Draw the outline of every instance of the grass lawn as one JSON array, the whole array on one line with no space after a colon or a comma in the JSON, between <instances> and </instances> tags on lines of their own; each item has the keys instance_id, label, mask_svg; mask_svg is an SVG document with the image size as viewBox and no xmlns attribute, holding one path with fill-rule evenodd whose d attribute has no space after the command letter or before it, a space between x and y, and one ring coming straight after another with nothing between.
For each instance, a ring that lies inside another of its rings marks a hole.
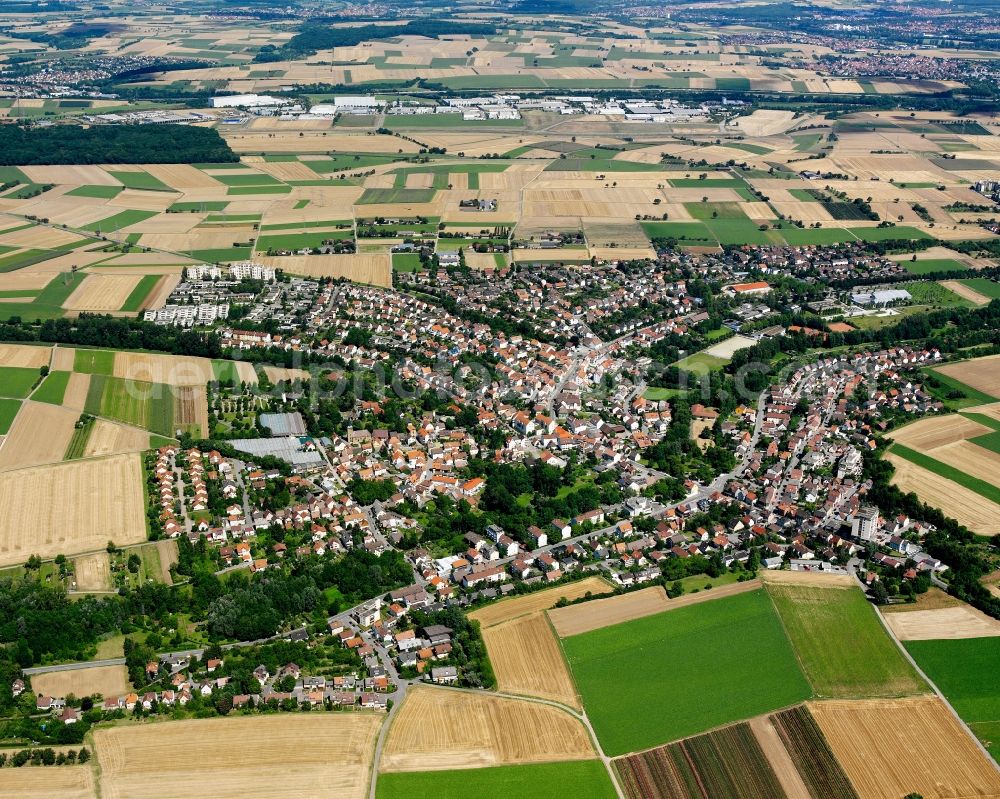
<instances>
[{"instance_id":1,"label":"grass lawn","mask_svg":"<svg viewBox=\"0 0 1000 799\"><path fill-rule=\"evenodd\" d=\"M64 196L76 196L96 198L111 199L117 196L123 190L123 186L105 185L83 185L66 192Z\"/></svg>"},{"instance_id":2,"label":"grass lawn","mask_svg":"<svg viewBox=\"0 0 1000 799\"><path fill-rule=\"evenodd\" d=\"M684 358L674 364L678 368L697 373L719 370L729 363L728 359L718 357L707 354L703 352L698 352Z\"/></svg>"},{"instance_id":3,"label":"grass lawn","mask_svg":"<svg viewBox=\"0 0 1000 799\"><path fill-rule=\"evenodd\" d=\"M786 227L777 232L791 246L827 245L856 241L856 237L848 230L840 228L808 228Z\"/></svg>"},{"instance_id":4,"label":"grass lawn","mask_svg":"<svg viewBox=\"0 0 1000 799\"><path fill-rule=\"evenodd\" d=\"M9 430L21 406L21 401L14 399L0 399L0 435L5 435Z\"/></svg>"},{"instance_id":5,"label":"grass lawn","mask_svg":"<svg viewBox=\"0 0 1000 799\"><path fill-rule=\"evenodd\" d=\"M669 399L685 392L679 389L675 389L660 387L650 387L645 391L643 396L648 400L657 401Z\"/></svg>"},{"instance_id":6,"label":"grass lawn","mask_svg":"<svg viewBox=\"0 0 1000 799\"><path fill-rule=\"evenodd\" d=\"M922 669L944 694L961 717L987 746L994 758L1000 758L1000 668L1000 637L985 637L972 639L911 641L905 643L906 648Z\"/></svg>"},{"instance_id":7,"label":"grass lawn","mask_svg":"<svg viewBox=\"0 0 1000 799\"><path fill-rule=\"evenodd\" d=\"M863 593L857 588L830 588L772 583L767 588L797 655L817 697L828 698L897 697L925 692L927 687L903 656L885 631Z\"/></svg>"},{"instance_id":8,"label":"grass lawn","mask_svg":"<svg viewBox=\"0 0 1000 799\"><path fill-rule=\"evenodd\" d=\"M415 253L392 253L392 267L394 271L403 272L417 272L421 271L421 265L420 256Z\"/></svg>"},{"instance_id":9,"label":"grass lawn","mask_svg":"<svg viewBox=\"0 0 1000 799\"><path fill-rule=\"evenodd\" d=\"M1000 488L984 480L972 476L956 468L895 442L890 448L891 452L910 461L915 464L977 493L995 503L1000 504Z\"/></svg>"},{"instance_id":10,"label":"grass lawn","mask_svg":"<svg viewBox=\"0 0 1000 799\"><path fill-rule=\"evenodd\" d=\"M797 703L812 694L768 596L760 590L666 612L563 639L563 646L586 710L607 755L617 755L654 746ZM696 673L704 676L695 687L690 678Z\"/></svg>"},{"instance_id":11,"label":"grass lawn","mask_svg":"<svg viewBox=\"0 0 1000 799\"><path fill-rule=\"evenodd\" d=\"M62 404L71 373L64 371L55 371L50 373L32 395L32 400L58 405Z\"/></svg>"},{"instance_id":12,"label":"grass lawn","mask_svg":"<svg viewBox=\"0 0 1000 799\"><path fill-rule=\"evenodd\" d=\"M389 773L379 774L376 795L378 799L452 799L514 797L521 799L546 799L564 794L571 785L574 799L613 799L616 794L604 765L598 760L578 761L519 765L445 771Z\"/></svg>"},{"instance_id":13,"label":"grass lawn","mask_svg":"<svg viewBox=\"0 0 1000 799\"><path fill-rule=\"evenodd\" d=\"M111 350L76 350L74 356L74 365L73 370L80 373L111 375L114 370L115 352Z\"/></svg>"},{"instance_id":14,"label":"grass lawn","mask_svg":"<svg viewBox=\"0 0 1000 799\"><path fill-rule=\"evenodd\" d=\"M0 367L0 397L23 399L29 395L35 383L40 377L39 369L32 367Z\"/></svg>"},{"instance_id":15,"label":"grass lawn","mask_svg":"<svg viewBox=\"0 0 1000 799\"><path fill-rule=\"evenodd\" d=\"M916 228L909 226L895 226L886 228L870 227L860 227L851 229L855 236L861 240L873 242L887 240L920 240L932 238L928 234Z\"/></svg>"}]
</instances>

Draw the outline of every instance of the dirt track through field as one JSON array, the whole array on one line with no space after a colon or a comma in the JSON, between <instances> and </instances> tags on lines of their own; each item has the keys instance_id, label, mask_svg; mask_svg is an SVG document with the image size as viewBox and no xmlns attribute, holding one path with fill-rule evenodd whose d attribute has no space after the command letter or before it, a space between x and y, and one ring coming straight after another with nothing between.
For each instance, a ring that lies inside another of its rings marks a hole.
<instances>
[{"instance_id":1,"label":"dirt track through field","mask_svg":"<svg viewBox=\"0 0 1000 799\"><path fill-rule=\"evenodd\" d=\"M812 799L809 790L804 783L774 725L768 715L750 719L749 725L767 760L775 774L788 799Z\"/></svg>"}]
</instances>

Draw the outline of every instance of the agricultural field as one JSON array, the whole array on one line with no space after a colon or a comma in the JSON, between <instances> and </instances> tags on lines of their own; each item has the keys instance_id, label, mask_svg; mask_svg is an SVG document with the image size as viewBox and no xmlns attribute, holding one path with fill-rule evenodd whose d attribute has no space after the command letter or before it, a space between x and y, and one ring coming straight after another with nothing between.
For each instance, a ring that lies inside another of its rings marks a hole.
<instances>
[{"instance_id":1,"label":"agricultural field","mask_svg":"<svg viewBox=\"0 0 1000 799\"><path fill-rule=\"evenodd\" d=\"M516 796L523 799L549 799L564 792L568 786L572 786L573 795L579 799L614 799L616 794L604 765L598 759L564 762L427 772L395 772L381 774L378 779L376 796L380 799L467 799L471 797L489 797Z\"/></svg>"},{"instance_id":2,"label":"agricultural field","mask_svg":"<svg viewBox=\"0 0 1000 799\"><path fill-rule=\"evenodd\" d=\"M82 556L73 560L74 578L74 587L76 591L83 593L108 591L112 588L111 584L110 561L109 554L105 551Z\"/></svg>"},{"instance_id":3,"label":"agricultural field","mask_svg":"<svg viewBox=\"0 0 1000 799\"><path fill-rule=\"evenodd\" d=\"M0 769L0 794L21 799L94 799L95 795L94 769L89 765L63 766L48 768L42 773L31 767L14 768L10 767Z\"/></svg>"},{"instance_id":4,"label":"agricultural field","mask_svg":"<svg viewBox=\"0 0 1000 799\"><path fill-rule=\"evenodd\" d=\"M99 694L105 697L120 696L132 690L125 666L120 665L98 666L32 675L31 686L33 692L47 696L65 696L71 694L82 697Z\"/></svg>"},{"instance_id":5,"label":"agricultural field","mask_svg":"<svg viewBox=\"0 0 1000 799\"><path fill-rule=\"evenodd\" d=\"M533 696L558 702L579 710L580 702L557 640L544 613L538 612L483 629L482 634L500 690L506 693Z\"/></svg>"},{"instance_id":6,"label":"agricultural field","mask_svg":"<svg viewBox=\"0 0 1000 799\"><path fill-rule=\"evenodd\" d=\"M615 760L614 766L627 796L631 799L692 799L697 796L728 797L735 799L769 799L783 795L782 788L749 724L745 722L724 727L720 730Z\"/></svg>"},{"instance_id":7,"label":"agricultural field","mask_svg":"<svg viewBox=\"0 0 1000 799\"><path fill-rule=\"evenodd\" d=\"M766 587L816 698L857 698L902 696L923 693L929 689L899 651L880 623L875 611L859 588L852 586L830 586L772 583Z\"/></svg>"},{"instance_id":8,"label":"agricultural field","mask_svg":"<svg viewBox=\"0 0 1000 799\"><path fill-rule=\"evenodd\" d=\"M895 636L902 641L912 641L946 639L961 639L996 636L1000 636L1000 620L995 619L968 605L957 601L955 606L921 610L917 609L898 612L884 612L892 607L883 609L884 618Z\"/></svg>"},{"instance_id":9,"label":"agricultural field","mask_svg":"<svg viewBox=\"0 0 1000 799\"><path fill-rule=\"evenodd\" d=\"M996 664L1000 655L1000 638L990 637L970 637L958 640L913 640L906 642L905 646L921 668L942 692L956 711L989 750L995 759L1000 757L1000 678L997 673Z\"/></svg>"},{"instance_id":10,"label":"agricultural field","mask_svg":"<svg viewBox=\"0 0 1000 799\"><path fill-rule=\"evenodd\" d=\"M142 542L146 537L142 466L138 455L117 455L111 457L57 464L0 473L0 565L22 564L32 553L49 559L61 553L69 555L104 548L110 538L120 545Z\"/></svg>"},{"instance_id":11,"label":"agricultural field","mask_svg":"<svg viewBox=\"0 0 1000 799\"><path fill-rule=\"evenodd\" d=\"M100 769L100 794L106 799L154 799L162 795L165 784L178 794L196 793L209 783L215 796L235 799L254 793L279 798L331 794L348 799L363 799L367 794L374 745L383 717L370 712L297 714L176 721L136 726L104 728L94 733L94 744ZM192 741L197 741L199 756L193 760L190 756Z\"/></svg>"},{"instance_id":12,"label":"agricultural field","mask_svg":"<svg viewBox=\"0 0 1000 799\"><path fill-rule=\"evenodd\" d=\"M936 696L904 699L853 701L836 700L810 703L809 709L860 799L897 799L913 791L926 797L987 797L1000 794L1000 771L979 749L944 704ZM898 756L900 751L907 751L905 759Z\"/></svg>"},{"instance_id":13,"label":"agricultural field","mask_svg":"<svg viewBox=\"0 0 1000 799\"><path fill-rule=\"evenodd\" d=\"M420 686L411 688L398 715L390 729L380 763L381 771L431 771L452 769L459 764L464 768L481 768L504 765L593 759L595 751L585 728L575 717L553 706L522 700L503 698L481 693Z\"/></svg>"},{"instance_id":14,"label":"agricultural field","mask_svg":"<svg viewBox=\"0 0 1000 799\"><path fill-rule=\"evenodd\" d=\"M613 755L639 750L802 701L812 694L768 595L762 589L618 624L563 639L563 646L586 711L606 753ZM740 672L742 679L707 681L697 693L676 679L676 675L708 669L720 674ZM622 674L641 673L647 683L667 686L657 691L613 689ZM746 684L754 684L754 691L745 691Z\"/></svg>"},{"instance_id":15,"label":"agricultural field","mask_svg":"<svg viewBox=\"0 0 1000 799\"><path fill-rule=\"evenodd\" d=\"M20 409L11 426L8 434L0 446L0 472L53 463L61 461L74 434L75 426L79 416L76 412L63 407L29 400L22 403ZM47 431L44 437L39 436L39 430Z\"/></svg>"},{"instance_id":16,"label":"agricultural field","mask_svg":"<svg viewBox=\"0 0 1000 799\"><path fill-rule=\"evenodd\" d=\"M492 603L469 614L470 619L477 621L485 628L526 615L543 611L553 607L562 598L572 600L584 597L589 593L596 595L611 593L611 585L599 577L588 577L567 584Z\"/></svg>"},{"instance_id":17,"label":"agricultural field","mask_svg":"<svg viewBox=\"0 0 1000 799\"><path fill-rule=\"evenodd\" d=\"M755 719L751 723L759 740L769 754L774 749L781 749L791 765L791 772L775 767L779 777L789 797L808 795L817 799L858 799L855 791L832 751L824 735L806 706L797 706L774 714L764 719ZM774 767L775 761L781 759L781 750L775 756L769 756Z\"/></svg>"}]
</instances>

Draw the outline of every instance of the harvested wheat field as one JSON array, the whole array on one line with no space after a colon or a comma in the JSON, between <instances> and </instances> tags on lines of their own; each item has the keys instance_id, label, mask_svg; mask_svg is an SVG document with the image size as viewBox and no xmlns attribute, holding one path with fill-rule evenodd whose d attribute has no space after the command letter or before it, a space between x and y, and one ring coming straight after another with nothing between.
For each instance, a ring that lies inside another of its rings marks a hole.
<instances>
[{"instance_id":1,"label":"harvested wheat field","mask_svg":"<svg viewBox=\"0 0 1000 799\"><path fill-rule=\"evenodd\" d=\"M99 694L105 697L119 696L133 689L128 680L127 671L125 665L110 665L51 672L31 676L31 686L34 693L48 696L61 697L72 694L78 697L84 697Z\"/></svg>"},{"instance_id":2,"label":"harvested wheat field","mask_svg":"<svg viewBox=\"0 0 1000 799\"><path fill-rule=\"evenodd\" d=\"M71 372L63 399L62 407L81 412L82 412L85 405L90 382L90 374ZM57 350L65 354L66 350ZM70 358L71 363L74 359Z\"/></svg>"},{"instance_id":3,"label":"harvested wheat field","mask_svg":"<svg viewBox=\"0 0 1000 799\"><path fill-rule=\"evenodd\" d=\"M1000 534L1000 506L977 493L889 452L885 457L896 469L891 482L905 492L914 492L923 501L938 508L971 530L982 535L992 536Z\"/></svg>"},{"instance_id":4,"label":"harvested wheat field","mask_svg":"<svg viewBox=\"0 0 1000 799\"><path fill-rule=\"evenodd\" d=\"M595 756L594 748L583 725L568 713L551 706L475 692L418 686L412 688L389 732L381 760L382 771L419 771L464 768L476 768L507 764L586 759Z\"/></svg>"},{"instance_id":5,"label":"harvested wheat field","mask_svg":"<svg viewBox=\"0 0 1000 799\"><path fill-rule=\"evenodd\" d=\"M553 608L547 612L557 634L561 637L575 635L633 619L641 618L666 610L670 607L670 603L662 586L655 586L624 594L560 608Z\"/></svg>"},{"instance_id":6,"label":"harvested wheat field","mask_svg":"<svg viewBox=\"0 0 1000 799\"><path fill-rule=\"evenodd\" d=\"M284 381L303 380L309 380L311 376L308 371L301 369L282 367L268 365L263 367L264 372L268 380L272 383L276 383Z\"/></svg>"},{"instance_id":7,"label":"harvested wheat field","mask_svg":"<svg viewBox=\"0 0 1000 799\"><path fill-rule=\"evenodd\" d=\"M911 603L907 602L883 606L878 609L884 614L893 614L958 607L964 604L959 600L951 596L940 589L932 586L925 593L916 595L916 601Z\"/></svg>"},{"instance_id":8,"label":"harvested wheat field","mask_svg":"<svg viewBox=\"0 0 1000 799\"><path fill-rule=\"evenodd\" d=\"M215 379L211 360L205 358L146 353L118 352L115 356L113 376L129 379L175 386L203 386L209 381Z\"/></svg>"},{"instance_id":9,"label":"harvested wheat field","mask_svg":"<svg viewBox=\"0 0 1000 799\"><path fill-rule=\"evenodd\" d=\"M552 700L579 709L580 702L558 642L543 611L483 629L483 637L501 691Z\"/></svg>"},{"instance_id":10,"label":"harvested wheat field","mask_svg":"<svg viewBox=\"0 0 1000 799\"><path fill-rule=\"evenodd\" d=\"M149 433L141 429L111 422L104 419L97 419L94 423L85 448L84 457L102 456L122 453L141 452L149 448Z\"/></svg>"},{"instance_id":11,"label":"harvested wheat field","mask_svg":"<svg viewBox=\"0 0 1000 799\"><path fill-rule=\"evenodd\" d=\"M376 738L383 716L365 712L294 714L178 721L98 730L94 737L101 774L100 785L102 799L161 799L166 785L171 796L204 794L207 785L213 797L239 799L251 796L297 799L316 796L360 799L367 795L370 765Z\"/></svg>"},{"instance_id":12,"label":"harvested wheat field","mask_svg":"<svg viewBox=\"0 0 1000 799\"><path fill-rule=\"evenodd\" d=\"M33 553L47 559L61 553L69 555L104 548L109 539L120 545L142 542L146 538L142 470L139 455L119 455L106 458L88 459L0 473L0 565L21 564Z\"/></svg>"},{"instance_id":13,"label":"harvested wheat field","mask_svg":"<svg viewBox=\"0 0 1000 799\"><path fill-rule=\"evenodd\" d=\"M51 370L56 371L73 371L75 358L75 349L70 347L60 346L53 347Z\"/></svg>"},{"instance_id":14,"label":"harvested wheat field","mask_svg":"<svg viewBox=\"0 0 1000 799\"><path fill-rule=\"evenodd\" d=\"M960 441L937 448L925 453L932 456L936 460L953 467L971 476L1000 487L1000 454L969 441Z\"/></svg>"},{"instance_id":15,"label":"harvested wheat field","mask_svg":"<svg viewBox=\"0 0 1000 799\"><path fill-rule=\"evenodd\" d=\"M0 448L0 472L62 461L74 431L79 414L67 408L28 400L23 403L8 434Z\"/></svg>"},{"instance_id":16,"label":"harvested wheat field","mask_svg":"<svg viewBox=\"0 0 1000 799\"><path fill-rule=\"evenodd\" d=\"M588 577L581 580L564 585L493 603L470 614L470 618L479 622L485 628L522 616L552 608L563 596L568 600L583 598L587 593L598 594L611 593L612 586L600 577Z\"/></svg>"},{"instance_id":17,"label":"harvested wheat field","mask_svg":"<svg viewBox=\"0 0 1000 799\"><path fill-rule=\"evenodd\" d=\"M110 564L107 551L83 556L75 559L73 563L75 576L75 590L79 592L99 592L111 590Z\"/></svg>"},{"instance_id":18,"label":"harvested wheat field","mask_svg":"<svg viewBox=\"0 0 1000 799\"><path fill-rule=\"evenodd\" d=\"M157 309L161 308L165 305L168 298L181 279L181 275L179 274L166 274L161 277L145 300L144 307L148 309Z\"/></svg>"},{"instance_id":19,"label":"harvested wheat field","mask_svg":"<svg viewBox=\"0 0 1000 799\"><path fill-rule=\"evenodd\" d=\"M888 435L891 439L905 446L923 453L930 454L929 451L955 442L990 433L991 429L959 414L945 416L934 416L925 418L904 426Z\"/></svg>"},{"instance_id":20,"label":"harvested wheat field","mask_svg":"<svg viewBox=\"0 0 1000 799\"><path fill-rule=\"evenodd\" d=\"M178 545L176 539L164 539L154 543L158 551L160 569L158 579L166 585L172 585L173 579L169 569L178 562Z\"/></svg>"},{"instance_id":21,"label":"harvested wheat field","mask_svg":"<svg viewBox=\"0 0 1000 799\"><path fill-rule=\"evenodd\" d=\"M255 261L273 267L283 269L286 273L308 277L322 277L345 278L357 282L389 288L392 284L392 274L391 259L388 253L362 253L346 255L287 256L255 256Z\"/></svg>"},{"instance_id":22,"label":"harvested wheat field","mask_svg":"<svg viewBox=\"0 0 1000 799\"><path fill-rule=\"evenodd\" d=\"M95 794L93 770L89 765L57 766L41 769L28 767L0 769L0 795L20 799L93 799Z\"/></svg>"},{"instance_id":23,"label":"harvested wheat field","mask_svg":"<svg viewBox=\"0 0 1000 799\"><path fill-rule=\"evenodd\" d=\"M970 638L1000 636L1000 622L967 605L961 605L956 607L885 614L884 618L898 639L908 640L965 639Z\"/></svg>"},{"instance_id":24,"label":"harvested wheat field","mask_svg":"<svg viewBox=\"0 0 1000 799\"><path fill-rule=\"evenodd\" d=\"M119 311L141 280L139 275L124 275L90 274L84 279L63 304L63 308L67 310L104 312Z\"/></svg>"},{"instance_id":25,"label":"harvested wheat field","mask_svg":"<svg viewBox=\"0 0 1000 799\"><path fill-rule=\"evenodd\" d=\"M953 378L984 393L994 397L1000 398L1000 355L992 355L965 361L947 364L936 368L936 371Z\"/></svg>"},{"instance_id":26,"label":"harvested wheat field","mask_svg":"<svg viewBox=\"0 0 1000 799\"><path fill-rule=\"evenodd\" d=\"M912 699L810 702L808 707L861 799L898 799L914 791L928 799L944 799L948 797L1000 797L1000 771L982 752L943 703L936 696Z\"/></svg>"},{"instance_id":27,"label":"harvested wheat field","mask_svg":"<svg viewBox=\"0 0 1000 799\"><path fill-rule=\"evenodd\" d=\"M0 344L0 366L34 368L39 368L49 364L52 351L52 347L12 344Z\"/></svg>"},{"instance_id":28,"label":"harvested wheat field","mask_svg":"<svg viewBox=\"0 0 1000 799\"><path fill-rule=\"evenodd\" d=\"M847 573L826 573L815 571L800 571L769 570L761 572L762 582L798 585L808 585L829 588L852 588L857 585L856 580Z\"/></svg>"}]
</instances>

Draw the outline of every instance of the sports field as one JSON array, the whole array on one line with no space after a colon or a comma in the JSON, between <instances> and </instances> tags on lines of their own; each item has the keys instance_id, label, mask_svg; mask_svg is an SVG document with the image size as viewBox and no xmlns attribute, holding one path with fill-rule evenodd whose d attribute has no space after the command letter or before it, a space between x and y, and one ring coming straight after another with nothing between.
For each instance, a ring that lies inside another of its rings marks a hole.
<instances>
[{"instance_id":1,"label":"sports field","mask_svg":"<svg viewBox=\"0 0 1000 799\"><path fill-rule=\"evenodd\" d=\"M767 588L804 671L818 698L855 698L903 696L927 692L927 687L903 656L880 624L875 611L858 587L828 587L771 583Z\"/></svg>"},{"instance_id":2,"label":"sports field","mask_svg":"<svg viewBox=\"0 0 1000 799\"><path fill-rule=\"evenodd\" d=\"M789 705L812 695L769 597L762 589L604 628L564 639L563 645L586 710L606 754L617 755L650 747ZM697 690L693 690L689 677L698 674L713 674L718 678L699 680Z\"/></svg>"}]
</instances>

